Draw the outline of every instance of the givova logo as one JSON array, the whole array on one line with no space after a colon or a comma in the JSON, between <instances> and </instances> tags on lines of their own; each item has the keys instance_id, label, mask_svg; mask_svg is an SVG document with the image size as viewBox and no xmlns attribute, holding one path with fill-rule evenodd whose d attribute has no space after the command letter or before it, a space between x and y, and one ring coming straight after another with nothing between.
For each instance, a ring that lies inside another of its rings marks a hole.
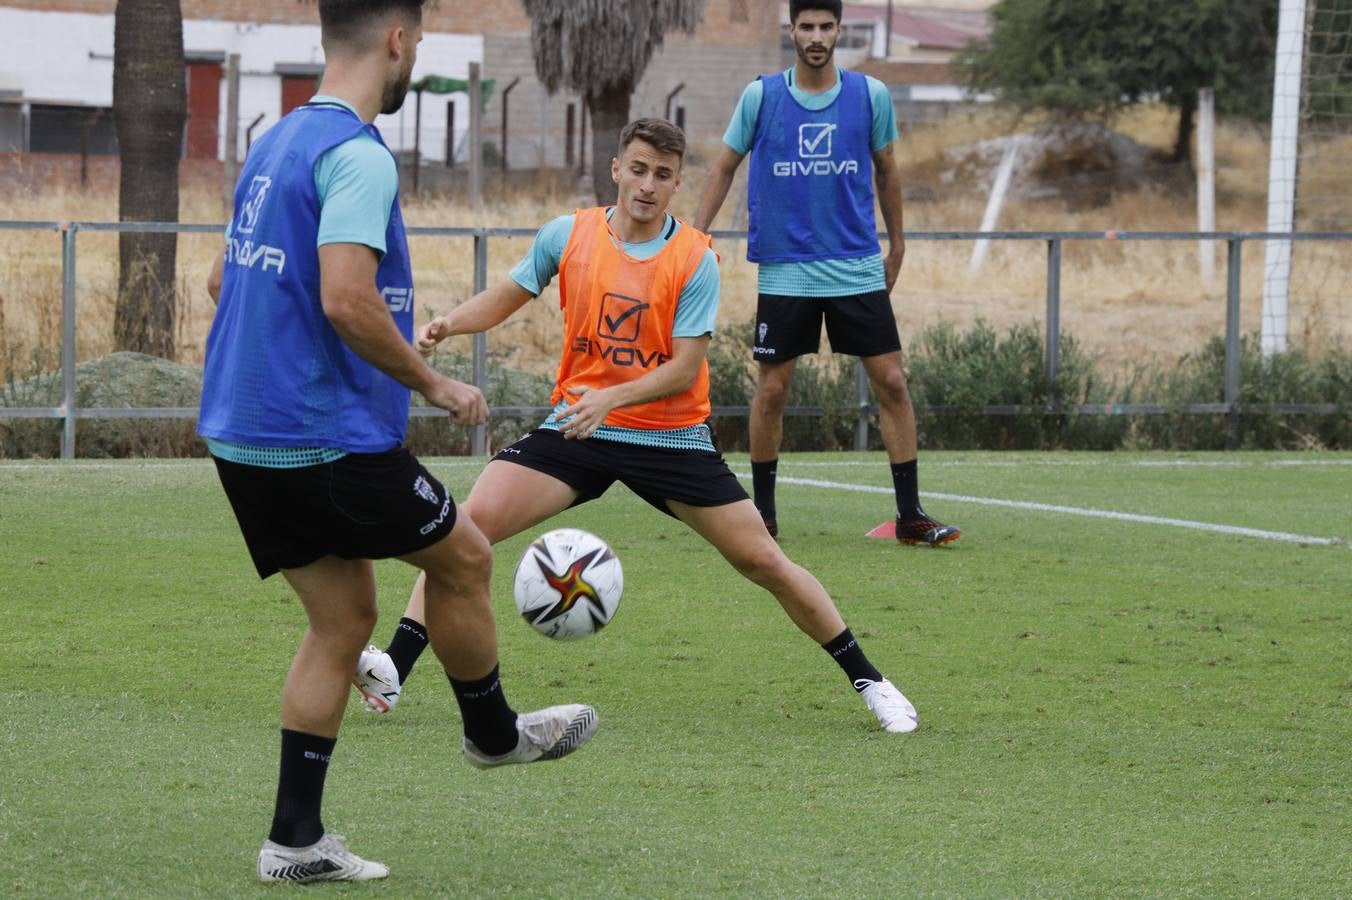
<instances>
[{"instance_id":1,"label":"givova logo","mask_svg":"<svg viewBox=\"0 0 1352 900\"><path fill-rule=\"evenodd\" d=\"M772 172L775 177L810 176L826 176L859 173L859 163L854 159L837 161L833 159L833 135L838 126L834 123L806 122L799 125L798 140L798 152L800 159L791 161L780 161L772 163Z\"/></svg>"},{"instance_id":2,"label":"givova logo","mask_svg":"<svg viewBox=\"0 0 1352 900\"><path fill-rule=\"evenodd\" d=\"M398 313L412 309L414 305L414 287L405 288L385 287L380 293L392 313Z\"/></svg>"},{"instance_id":3,"label":"givova logo","mask_svg":"<svg viewBox=\"0 0 1352 900\"><path fill-rule=\"evenodd\" d=\"M639 339L644 311L649 310L649 304L642 300L613 293L606 293L602 298L601 308L598 323L598 333L600 337L610 340L633 343Z\"/></svg>"},{"instance_id":4,"label":"givova logo","mask_svg":"<svg viewBox=\"0 0 1352 900\"><path fill-rule=\"evenodd\" d=\"M252 234L256 227L263 206L273 181L267 176L255 176L251 183L244 203L240 209L235 228L235 232L239 234Z\"/></svg>"},{"instance_id":5,"label":"givova logo","mask_svg":"<svg viewBox=\"0 0 1352 900\"><path fill-rule=\"evenodd\" d=\"M832 136L837 127L835 123L802 123L799 129L799 156L806 159L823 158L830 158L832 154Z\"/></svg>"},{"instance_id":6,"label":"givova logo","mask_svg":"<svg viewBox=\"0 0 1352 900\"><path fill-rule=\"evenodd\" d=\"M227 241L226 262L250 269L259 268L265 273L272 269L279 277L285 269L286 253L282 249L254 242L252 235L257 227L272 184L271 178L264 176L255 176L252 180L245 200L238 211L231 234Z\"/></svg>"}]
</instances>

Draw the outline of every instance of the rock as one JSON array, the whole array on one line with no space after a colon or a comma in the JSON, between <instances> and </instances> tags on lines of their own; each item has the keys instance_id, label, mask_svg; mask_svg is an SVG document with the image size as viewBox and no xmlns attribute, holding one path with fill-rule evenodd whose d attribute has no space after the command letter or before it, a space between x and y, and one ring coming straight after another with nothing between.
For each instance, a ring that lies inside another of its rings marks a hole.
<instances>
[{"instance_id":1,"label":"rock","mask_svg":"<svg viewBox=\"0 0 1352 900\"><path fill-rule=\"evenodd\" d=\"M196 407L200 398L202 370L140 353L120 352L76 364L76 405L81 408ZM128 457L201 455L206 451L194 434L195 422L190 419L78 419L76 430L77 455L84 457ZM56 419L0 420L0 457L59 456L61 422ZM59 407L62 401L62 380L60 371L44 373L9 385L0 385L0 407Z\"/></svg>"},{"instance_id":2,"label":"rock","mask_svg":"<svg viewBox=\"0 0 1352 900\"><path fill-rule=\"evenodd\" d=\"M1010 187L1009 200L1062 199L1074 208L1098 207L1109 202L1114 194L1136 190L1147 184L1151 149L1118 132L1096 123L1070 123L1046 128L1034 133L1022 133L953 148L944 154L945 167L939 175L940 183L961 190L989 193L1003 155L1012 142L1018 146L1018 155Z\"/></svg>"}]
</instances>

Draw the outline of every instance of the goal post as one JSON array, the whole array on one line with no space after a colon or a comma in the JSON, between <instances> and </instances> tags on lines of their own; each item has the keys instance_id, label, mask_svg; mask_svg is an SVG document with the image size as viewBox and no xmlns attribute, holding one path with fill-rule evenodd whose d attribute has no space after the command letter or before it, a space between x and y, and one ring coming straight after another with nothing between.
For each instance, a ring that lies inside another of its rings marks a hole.
<instances>
[{"instance_id":1,"label":"goal post","mask_svg":"<svg viewBox=\"0 0 1352 900\"><path fill-rule=\"evenodd\" d=\"M1268 233L1288 233L1293 230L1301 105L1301 89L1306 38L1306 0L1281 0L1275 63L1271 128L1267 228ZM1285 351L1287 343L1292 241L1271 240L1266 243L1261 345L1264 354Z\"/></svg>"}]
</instances>

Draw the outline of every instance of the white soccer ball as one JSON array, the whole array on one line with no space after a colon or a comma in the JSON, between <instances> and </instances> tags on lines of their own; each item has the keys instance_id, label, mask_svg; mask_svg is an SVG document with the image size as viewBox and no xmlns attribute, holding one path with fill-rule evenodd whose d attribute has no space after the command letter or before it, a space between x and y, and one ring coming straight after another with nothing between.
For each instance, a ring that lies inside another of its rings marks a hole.
<instances>
[{"instance_id":1,"label":"white soccer ball","mask_svg":"<svg viewBox=\"0 0 1352 900\"><path fill-rule=\"evenodd\" d=\"M591 533L580 529L564 528L545 533L527 547L516 568L514 579L514 598L518 610L524 620L542 634L558 640L574 640L589 636L607 625L617 609L623 590L623 575L620 561L604 540Z\"/></svg>"}]
</instances>

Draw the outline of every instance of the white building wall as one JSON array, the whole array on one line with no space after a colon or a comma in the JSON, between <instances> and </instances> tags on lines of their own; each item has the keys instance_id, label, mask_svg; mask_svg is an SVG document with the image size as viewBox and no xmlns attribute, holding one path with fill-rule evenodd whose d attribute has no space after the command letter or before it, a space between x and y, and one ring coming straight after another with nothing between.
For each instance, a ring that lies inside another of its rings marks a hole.
<instances>
[{"instance_id":1,"label":"white building wall","mask_svg":"<svg viewBox=\"0 0 1352 900\"><path fill-rule=\"evenodd\" d=\"M4 52L0 54L0 91L19 91L25 102L111 107L112 99L114 17L0 8L0 34L6 35ZM239 157L245 153L245 129L261 113L264 117L254 132L254 140L281 116L281 80L274 68L279 64L323 64L318 25L272 25L191 19L183 23L186 54L240 54ZM427 33L420 47L413 81L430 74L467 79L470 62L484 62L483 36ZM444 161L447 129L446 100L456 100L456 134L467 134L469 126L468 96L462 95L426 95L422 120L422 152L427 159ZM399 114L378 117L376 123L390 148L396 152L413 150L415 97L411 94ZM222 78L219 135L223 157L227 84Z\"/></svg>"}]
</instances>

